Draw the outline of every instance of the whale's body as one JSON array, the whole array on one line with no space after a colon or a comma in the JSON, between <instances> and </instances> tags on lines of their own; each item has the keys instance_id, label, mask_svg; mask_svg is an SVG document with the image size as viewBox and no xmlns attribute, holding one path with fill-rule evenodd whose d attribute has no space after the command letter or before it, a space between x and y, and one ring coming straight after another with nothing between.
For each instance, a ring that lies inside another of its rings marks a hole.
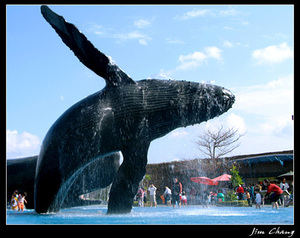
<instances>
[{"instance_id":1,"label":"whale's body","mask_svg":"<svg viewBox=\"0 0 300 238\"><path fill-rule=\"evenodd\" d=\"M108 166L99 172L107 185L113 182L110 193L108 208L108 213L127 213L131 211L133 200L138 188L138 184L145 174L145 170L147 162L147 153L151 141L165 135L174 129L203 122L220 115L230 109L234 101L234 95L228 90L215 85L203 84L184 81L166 80L148 80L134 81L117 66L111 62L105 55L97 50L74 25L65 22L63 18L54 13L47 6L42 6L42 14L80 60L84 64L106 80L106 87L100 91L88 96L71 107L55 122L49 130L43 142L41 150L37 160L34 186L35 196L35 209L38 213L55 212L59 210L64 201L69 188L78 182L78 176L89 166L96 161L121 151L123 158L123 162L116 172L108 172L109 176L102 176L107 171L112 169Z\"/></svg>"}]
</instances>

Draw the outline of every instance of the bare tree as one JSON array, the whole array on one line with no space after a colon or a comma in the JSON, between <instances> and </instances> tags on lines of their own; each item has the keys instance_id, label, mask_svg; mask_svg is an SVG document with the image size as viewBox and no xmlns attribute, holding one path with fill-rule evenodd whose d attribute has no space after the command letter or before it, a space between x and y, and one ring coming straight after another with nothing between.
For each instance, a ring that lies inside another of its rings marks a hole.
<instances>
[{"instance_id":1,"label":"bare tree","mask_svg":"<svg viewBox=\"0 0 300 238\"><path fill-rule=\"evenodd\" d=\"M222 125L218 128L213 130L209 128L208 128L204 134L199 136L199 140L197 141L198 147L199 150L210 158L213 159L217 159L231 152L237 148L239 147L240 143L238 143L239 139L246 134L239 134L237 128L226 128Z\"/></svg>"},{"instance_id":2,"label":"bare tree","mask_svg":"<svg viewBox=\"0 0 300 238\"><path fill-rule=\"evenodd\" d=\"M241 134L238 133L238 129L233 127L231 128L224 128L224 125L222 125L218 128L211 129L211 128L206 130L204 134L199 136L199 140L197 142L199 150L203 153L209 157L209 160L203 161L202 168L206 172L208 176L216 176L221 174L226 171L230 171L231 165L229 165L225 159L220 158L239 147L240 143L238 142L240 138L247 133Z\"/></svg>"}]
</instances>

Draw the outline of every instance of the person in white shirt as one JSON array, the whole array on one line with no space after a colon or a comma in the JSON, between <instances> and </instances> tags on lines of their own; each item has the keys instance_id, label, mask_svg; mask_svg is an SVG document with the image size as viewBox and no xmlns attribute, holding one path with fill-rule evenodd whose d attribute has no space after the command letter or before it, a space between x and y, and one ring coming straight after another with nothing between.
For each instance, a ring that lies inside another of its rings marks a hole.
<instances>
[{"instance_id":1,"label":"person in white shirt","mask_svg":"<svg viewBox=\"0 0 300 238\"><path fill-rule=\"evenodd\" d=\"M261 207L260 207L262 199L261 198L261 194L260 194L258 189L255 190L256 195L255 199L256 203L256 210L257 208L261 209Z\"/></svg>"},{"instance_id":2,"label":"person in white shirt","mask_svg":"<svg viewBox=\"0 0 300 238\"><path fill-rule=\"evenodd\" d=\"M156 189L157 189L152 183L149 188L148 189L149 193L150 191L150 204L151 208L154 203L155 208L157 204L156 201Z\"/></svg>"},{"instance_id":3,"label":"person in white shirt","mask_svg":"<svg viewBox=\"0 0 300 238\"><path fill-rule=\"evenodd\" d=\"M284 206L286 204L283 204L287 201L285 201L286 199L286 195L287 193L289 199L290 193L288 192L289 186L289 184L287 183L285 178L282 179L284 180L280 183L280 187L283 191L284 192L282 197L280 199L281 206L282 205Z\"/></svg>"},{"instance_id":4,"label":"person in white shirt","mask_svg":"<svg viewBox=\"0 0 300 238\"><path fill-rule=\"evenodd\" d=\"M288 194L291 194L288 192L289 186L287 182L286 184L286 180L284 177L283 180L280 184L280 188L285 192Z\"/></svg>"},{"instance_id":5,"label":"person in white shirt","mask_svg":"<svg viewBox=\"0 0 300 238\"><path fill-rule=\"evenodd\" d=\"M171 194L171 189L166 186L165 185L165 190L164 194L165 200L167 204L167 206L171 206L171 196L172 192Z\"/></svg>"}]
</instances>

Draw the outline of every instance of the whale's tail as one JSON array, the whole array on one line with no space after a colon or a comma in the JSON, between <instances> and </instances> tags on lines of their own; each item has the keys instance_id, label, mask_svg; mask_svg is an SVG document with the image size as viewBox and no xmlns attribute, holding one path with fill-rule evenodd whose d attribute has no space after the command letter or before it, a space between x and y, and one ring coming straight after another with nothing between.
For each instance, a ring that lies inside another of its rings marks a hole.
<instances>
[{"instance_id":1,"label":"whale's tail","mask_svg":"<svg viewBox=\"0 0 300 238\"><path fill-rule=\"evenodd\" d=\"M93 45L73 24L67 23L63 17L58 15L54 12L47 6L41 6L41 13L48 23L52 26L63 41L74 53L81 62L87 67L93 71L98 75L105 79L107 85L114 86L118 86L124 84L135 84L135 81L133 80L115 64L111 62L107 56L96 49Z\"/></svg>"}]
</instances>

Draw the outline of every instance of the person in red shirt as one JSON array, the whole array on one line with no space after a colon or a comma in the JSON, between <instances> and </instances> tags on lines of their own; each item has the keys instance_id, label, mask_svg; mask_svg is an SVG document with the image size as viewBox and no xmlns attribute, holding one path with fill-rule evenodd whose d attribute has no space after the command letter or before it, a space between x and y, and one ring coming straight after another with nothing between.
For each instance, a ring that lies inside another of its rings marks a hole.
<instances>
[{"instance_id":1,"label":"person in red shirt","mask_svg":"<svg viewBox=\"0 0 300 238\"><path fill-rule=\"evenodd\" d=\"M239 199L237 200L243 200L244 190L242 186L241 185L240 183L239 186L236 191L236 195L237 194Z\"/></svg>"},{"instance_id":2,"label":"person in red shirt","mask_svg":"<svg viewBox=\"0 0 300 238\"><path fill-rule=\"evenodd\" d=\"M277 202L281 197L283 193L282 189L278 186L274 184L271 184L269 180L267 179L264 180L264 185L267 186L267 192L264 197L265 200L268 196L269 197L272 203L272 208L276 207L277 210L278 208L278 202Z\"/></svg>"}]
</instances>

